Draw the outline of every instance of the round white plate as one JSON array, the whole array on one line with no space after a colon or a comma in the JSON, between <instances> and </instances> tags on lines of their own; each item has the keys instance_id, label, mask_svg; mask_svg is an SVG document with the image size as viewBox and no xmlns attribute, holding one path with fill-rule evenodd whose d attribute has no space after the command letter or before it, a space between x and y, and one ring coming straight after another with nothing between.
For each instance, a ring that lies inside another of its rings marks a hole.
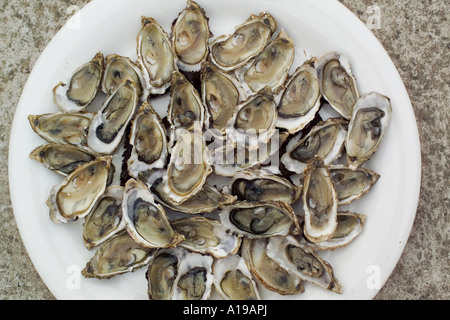
<instances>
[{"instance_id":1,"label":"round white plate","mask_svg":"<svg viewBox=\"0 0 450 320\"><path fill-rule=\"evenodd\" d=\"M215 36L232 32L235 26L246 20L252 12L269 11L294 40L298 55L313 55L320 57L329 51L339 51L349 58L361 93L377 91L391 98L393 113L388 131L376 154L365 166L379 173L381 177L372 190L347 208L367 215L365 230L355 241L345 248L323 254L324 258L330 262L343 289L342 296L306 283L304 294L288 297L265 291L262 298L279 299L372 299L388 278L397 262L408 238L414 219L418 201L421 171L420 147L414 115L406 90L389 56L374 36L359 19L337 1L333 0L272 0L231 0L223 1L199 0L210 19L211 29ZM52 89L59 81L64 80L79 66L92 58L100 50L106 55L116 53L136 59L135 47L137 35L141 26L140 16L153 16L169 33L171 24L187 3L183 0L162 1L154 0L96 0L85 6L74 20L70 21L60 30L41 55L28 79L15 115L11 134L9 156L9 173L11 197L16 220L26 248L38 272L54 296L59 299L147 299L145 268L130 274L120 275L109 280L85 279L79 273L95 252L85 249L82 239L81 221L60 225L54 224L49 218L46 203L51 187L61 181L61 177L48 170L36 161L29 159L29 153L36 147L45 143L31 128L27 119L28 114L41 114L59 111L52 101ZM167 105L158 98L153 103L163 107Z\"/></svg>"}]
</instances>

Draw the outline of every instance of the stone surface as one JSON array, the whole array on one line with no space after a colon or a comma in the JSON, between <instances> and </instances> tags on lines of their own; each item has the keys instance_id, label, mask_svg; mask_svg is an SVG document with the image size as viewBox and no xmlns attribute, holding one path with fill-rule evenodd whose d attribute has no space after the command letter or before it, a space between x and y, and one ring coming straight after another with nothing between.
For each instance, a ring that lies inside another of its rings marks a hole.
<instances>
[{"instance_id":1,"label":"stone surface","mask_svg":"<svg viewBox=\"0 0 450 320\"><path fill-rule=\"evenodd\" d=\"M449 169L449 121L450 35L449 6L448 1L414 0L389 1L385 0L339 0L364 22L370 21L373 12L369 7L373 5L378 6L381 18L379 28L372 30L388 52L399 72L409 93L419 129L422 154L422 179L420 197L416 218L406 247L394 271L375 299L450 299L449 280L449 214L450 208ZM82 8L89 0L50 0L38 1L19 0L15 1L1 1L0 6L0 112L2 116L0 126L0 299L54 299L34 268L23 245L14 217L9 196L7 162L10 131L15 109L28 76L35 62L45 47L70 16L70 6L75 5Z\"/></svg>"}]
</instances>

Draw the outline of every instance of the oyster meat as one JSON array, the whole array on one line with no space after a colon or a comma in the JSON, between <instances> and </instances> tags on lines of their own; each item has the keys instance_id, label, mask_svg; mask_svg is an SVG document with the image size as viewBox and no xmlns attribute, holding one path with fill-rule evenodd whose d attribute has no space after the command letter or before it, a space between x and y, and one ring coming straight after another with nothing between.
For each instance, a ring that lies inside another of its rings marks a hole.
<instances>
[{"instance_id":1,"label":"oyster meat","mask_svg":"<svg viewBox=\"0 0 450 320\"><path fill-rule=\"evenodd\" d=\"M98 52L92 60L79 67L73 74L67 84L62 82L55 86L53 90L53 102L57 105L65 112L76 112L83 111L95 98L100 90L104 69L104 58L102 53Z\"/></svg>"},{"instance_id":2,"label":"oyster meat","mask_svg":"<svg viewBox=\"0 0 450 320\"><path fill-rule=\"evenodd\" d=\"M50 212L50 217L53 222L58 223L64 223L82 218L89 214L99 198L101 197L105 190L108 179L111 162L111 157L99 157L92 161L80 166L67 176L62 183L53 187L47 202Z\"/></svg>"},{"instance_id":3,"label":"oyster meat","mask_svg":"<svg viewBox=\"0 0 450 320\"><path fill-rule=\"evenodd\" d=\"M236 27L235 31L232 35L219 37L210 45L210 57L212 62L222 69L226 71L234 70L244 65L251 59L259 54L265 48L271 37L277 28L277 24L275 20L269 13L262 12L257 16L252 14L246 22Z\"/></svg>"},{"instance_id":4,"label":"oyster meat","mask_svg":"<svg viewBox=\"0 0 450 320\"><path fill-rule=\"evenodd\" d=\"M357 102L353 109L353 113L349 123L348 132L345 143L348 166L354 170L371 158L377 149L386 131L392 112L391 106L389 98L376 92L371 92L362 96Z\"/></svg>"},{"instance_id":5,"label":"oyster meat","mask_svg":"<svg viewBox=\"0 0 450 320\"><path fill-rule=\"evenodd\" d=\"M187 2L187 6L179 15L177 19L172 26L172 33L171 38L173 50L177 60L177 65L180 70L191 72L200 70L202 61L205 61L209 53L208 40L210 36L209 24L204 9L199 6L196 2L189 0Z\"/></svg>"}]
</instances>

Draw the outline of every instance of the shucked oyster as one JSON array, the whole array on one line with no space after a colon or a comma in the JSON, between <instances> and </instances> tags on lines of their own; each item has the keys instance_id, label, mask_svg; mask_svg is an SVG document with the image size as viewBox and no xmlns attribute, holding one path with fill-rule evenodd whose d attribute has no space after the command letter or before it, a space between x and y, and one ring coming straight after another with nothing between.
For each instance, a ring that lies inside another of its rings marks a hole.
<instances>
[{"instance_id":1,"label":"shucked oyster","mask_svg":"<svg viewBox=\"0 0 450 320\"><path fill-rule=\"evenodd\" d=\"M118 146L124 135L127 126L135 113L139 98L135 84L127 79L110 95L89 125L88 142L89 147L96 152L102 154L112 154Z\"/></svg>"},{"instance_id":2,"label":"shucked oyster","mask_svg":"<svg viewBox=\"0 0 450 320\"><path fill-rule=\"evenodd\" d=\"M65 112L78 112L84 110L95 98L100 89L104 68L103 54L100 51L92 60L78 68L71 77L67 84L62 82L53 88L53 97L54 103L60 107Z\"/></svg>"},{"instance_id":3,"label":"shucked oyster","mask_svg":"<svg viewBox=\"0 0 450 320\"><path fill-rule=\"evenodd\" d=\"M195 1L187 0L187 6L179 15L177 19L172 26L172 33L171 38L173 50L177 60L177 65L180 70L187 71L196 71L200 70L202 61L205 61L209 53L208 42L210 35L208 20L204 11Z\"/></svg>"},{"instance_id":4,"label":"shucked oyster","mask_svg":"<svg viewBox=\"0 0 450 320\"><path fill-rule=\"evenodd\" d=\"M353 170L357 168L369 159L370 159L377 149L386 131L392 111L389 98L380 94L375 92L371 92L362 96L357 102L353 109L353 113L349 125L348 132L345 144L347 155L348 166Z\"/></svg>"},{"instance_id":5,"label":"shucked oyster","mask_svg":"<svg viewBox=\"0 0 450 320\"><path fill-rule=\"evenodd\" d=\"M249 60L257 55L264 49L272 35L277 28L277 24L275 20L269 13L261 12L259 16L252 14L248 20L239 26L237 26L235 31L232 35L219 37L211 44L210 55L212 62L222 69L226 71L234 70L247 63Z\"/></svg>"},{"instance_id":6,"label":"shucked oyster","mask_svg":"<svg viewBox=\"0 0 450 320\"><path fill-rule=\"evenodd\" d=\"M123 218L126 224L127 231L136 242L145 247L156 248L173 247L185 238L173 230L162 206L156 203L152 195L148 189L144 184L133 179L131 179L126 182L122 205Z\"/></svg>"},{"instance_id":7,"label":"shucked oyster","mask_svg":"<svg viewBox=\"0 0 450 320\"><path fill-rule=\"evenodd\" d=\"M176 68L176 64L168 36L155 19L148 17L142 17L142 28L139 33L137 39L137 53L139 62L142 68L145 80L151 94L163 94L170 85L172 73Z\"/></svg>"},{"instance_id":8,"label":"shucked oyster","mask_svg":"<svg viewBox=\"0 0 450 320\"><path fill-rule=\"evenodd\" d=\"M125 232L121 232L121 233L109 239L99 247L94 256L86 265L86 266L82 271L82 275L87 278L91 278L108 279L114 276L133 271L144 266L148 263L152 256L154 249L142 247L137 243Z\"/></svg>"},{"instance_id":9,"label":"shucked oyster","mask_svg":"<svg viewBox=\"0 0 450 320\"><path fill-rule=\"evenodd\" d=\"M50 217L53 222L58 223L64 223L84 217L89 214L96 202L101 196L105 190L109 175L109 171L111 163L111 157L100 157L79 167L66 177L62 183L53 187L48 198L47 203L50 210Z\"/></svg>"},{"instance_id":10,"label":"shucked oyster","mask_svg":"<svg viewBox=\"0 0 450 320\"><path fill-rule=\"evenodd\" d=\"M321 105L321 95L315 67L317 59L313 58L306 62L295 71L293 75L289 78L284 90L282 91L278 107L277 127L287 129L290 133L294 133L302 129L313 120Z\"/></svg>"},{"instance_id":11,"label":"shucked oyster","mask_svg":"<svg viewBox=\"0 0 450 320\"><path fill-rule=\"evenodd\" d=\"M127 162L128 170L129 174L134 178L138 178L140 174L155 168L163 168L166 164L168 153L166 130L159 116L148 102L145 101L141 106L134 118L129 137L130 138L129 142L132 147L131 155Z\"/></svg>"},{"instance_id":12,"label":"shucked oyster","mask_svg":"<svg viewBox=\"0 0 450 320\"><path fill-rule=\"evenodd\" d=\"M333 109L345 118L349 120L352 115L353 106L354 106L359 97L359 93L355 78L352 73L349 61L339 53L335 52L331 52L320 59L317 65L317 70L320 88L322 95L330 104Z\"/></svg>"}]
</instances>

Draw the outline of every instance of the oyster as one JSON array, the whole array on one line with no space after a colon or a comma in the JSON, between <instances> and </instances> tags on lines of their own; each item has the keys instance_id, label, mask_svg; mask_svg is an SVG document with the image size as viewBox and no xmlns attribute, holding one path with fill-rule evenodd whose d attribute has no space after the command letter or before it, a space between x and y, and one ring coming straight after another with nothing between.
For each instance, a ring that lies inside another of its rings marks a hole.
<instances>
[{"instance_id":1,"label":"oyster","mask_svg":"<svg viewBox=\"0 0 450 320\"><path fill-rule=\"evenodd\" d=\"M225 300L260 300L259 292L256 284L245 260L241 257L237 255L232 255L226 258L216 260L214 264L214 284L217 291Z\"/></svg>"},{"instance_id":2,"label":"oyster","mask_svg":"<svg viewBox=\"0 0 450 320\"><path fill-rule=\"evenodd\" d=\"M89 126L94 115L90 113L75 113L71 114L61 113L55 113L53 114L29 115L28 118L32 129L40 136L47 141L58 144L66 144L77 146L84 149L88 149L87 145L88 139L88 134Z\"/></svg>"},{"instance_id":3,"label":"oyster","mask_svg":"<svg viewBox=\"0 0 450 320\"><path fill-rule=\"evenodd\" d=\"M238 145L248 145L248 148L257 148L262 143L267 143L275 132L277 119L276 106L273 95L269 87L265 87L242 103L238 105L232 118L228 123L226 131L229 140Z\"/></svg>"},{"instance_id":4,"label":"oyster","mask_svg":"<svg viewBox=\"0 0 450 320\"><path fill-rule=\"evenodd\" d=\"M89 214L97 201L102 195L105 190L109 175L109 171L111 163L111 157L99 157L99 158L80 166L67 176L62 183L53 187L47 202L50 212L50 217L53 222L58 223L64 223L82 218Z\"/></svg>"},{"instance_id":5,"label":"oyster","mask_svg":"<svg viewBox=\"0 0 450 320\"><path fill-rule=\"evenodd\" d=\"M370 189L379 179L380 175L369 169L360 167L355 170L352 170L346 166L342 165L331 165L329 168L334 185L338 198L338 205L346 205L359 198L370 190Z\"/></svg>"},{"instance_id":6,"label":"oyster","mask_svg":"<svg viewBox=\"0 0 450 320\"><path fill-rule=\"evenodd\" d=\"M187 130L192 130L196 125L203 129L205 118L205 110L198 92L190 82L185 77L181 72L175 71L172 75L170 94L170 102L168 112L168 120L171 125L172 129L181 128Z\"/></svg>"},{"instance_id":7,"label":"oyster","mask_svg":"<svg viewBox=\"0 0 450 320\"><path fill-rule=\"evenodd\" d=\"M209 53L208 42L210 35L208 20L204 11L195 1L187 0L187 7L181 12L172 26L172 33L171 38L173 51L177 59L177 65L180 70L191 72L192 71L200 71L202 61L205 61Z\"/></svg>"},{"instance_id":8,"label":"oyster","mask_svg":"<svg viewBox=\"0 0 450 320\"><path fill-rule=\"evenodd\" d=\"M72 172L79 166L95 159L95 155L87 151L74 146L50 143L38 147L30 153L30 158L39 161L47 168L60 174L65 176Z\"/></svg>"},{"instance_id":9,"label":"oyster","mask_svg":"<svg viewBox=\"0 0 450 320\"><path fill-rule=\"evenodd\" d=\"M271 37L277 28L277 24L275 20L269 13L261 12L259 16L251 15L247 21L236 27L235 31L232 35L219 37L210 44L210 53L211 61L220 68L226 71L234 70L244 65L251 59L259 54L265 48Z\"/></svg>"},{"instance_id":10,"label":"oyster","mask_svg":"<svg viewBox=\"0 0 450 320\"><path fill-rule=\"evenodd\" d=\"M210 155L203 139L203 134L193 133L185 131L179 138L179 139L171 150L171 158L167 170L167 175L164 175L163 180L164 185L163 189L167 196L174 202L178 204L182 203L194 195L202 189L206 182L206 180L212 171Z\"/></svg>"},{"instance_id":11,"label":"oyster","mask_svg":"<svg viewBox=\"0 0 450 320\"><path fill-rule=\"evenodd\" d=\"M139 109L133 121L129 138L129 142L132 147L131 155L127 162L128 170L129 174L133 177L138 178L141 173L157 168L162 168L166 165L168 154L167 138L165 128L159 116L148 102L144 102Z\"/></svg>"},{"instance_id":12,"label":"oyster","mask_svg":"<svg viewBox=\"0 0 450 320\"><path fill-rule=\"evenodd\" d=\"M130 60L130 58L115 54L111 54L105 58L106 62L102 83L102 91L109 95L116 91L121 83L129 80L135 84L138 95L142 101L147 100L149 94L142 71L137 64Z\"/></svg>"},{"instance_id":13,"label":"oyster","mask_svg":"<svg viewBox=\"0 0 450 320\"><path fill-rule=\"evenodd\" d=\"M313 243L304 238L296 237L301 242L305 242L311 249L316 250L330 250L346 246L352 241L362 232L364 223L366 219L366 215L358 214L353 212L347 211L342 211L337 213L337 226L335 231L332 237L328 240L318 243Z\"/></svg>"},{"instance_id":14,"label":"oyster","mask_svg":"<svg viewBox=\"0 0 450 320\"><path fill-rule=\"evenodd\" d=\"M285 31L281 31L276 38L269 43L261 53L257 56L248 69L244 68L237 71L236 75L240 82L246 85L249 93L257 92L267 86L271 88L274 92L281 86L283 85L291 67L295 56L295 48L293 40L288 35Z\"/></svg>"},{"instance_id":15,"label":"oyster","mask_svg":"<svg viewBox=\"0 0 450 320\"><path fill-rule=\"evenodd\" d=\"M110 186L105 191L101 197L97 201L95 206L89 215L85 217L85 220L83 224L83 239L86 247L90 249L95 246L97 246L104 242L119 232L125 229L125 224L122 219L122 210L121 206L124 188L119 186Z\"/></svg>"},{"instance_id":16,"label":"oyster","mask_svg":"<svg viewBox=\"0 0 450 320\"><path fill-rule=\"evenodd\" d=\"M302 186L296 186L286 179L262 169L258 170L246 169L235 174L228 185L224 188L224 192L237 196L237 199L241 201L248 201L252 202L259 201L267 201L276 200L291 204L299 199L302 190Z\"/></svg>"},{"instance_id":17,"label":"oyster","mask_svg":"<svg viewBox=\"0 0 450 320\"><path fill-rule=\"evenodd\" d=\"M239 249L241 242L241 237L227 233L223 225L219 221L201 217L190 217L176 220L172 222L172 226L176 231L184 236L185 240L179 243L179 246L183 247L192 251L204 254L209 254L218 259L221 259L236 253Z\"/></svg>"},{"instance_id":18,"label":"oyster","mask_svg":"<svg viewBox=\"0 0 450 320\"><path fill-rule=\"evenodd\" d=\"M116 149L120 143L124 135L127 126L135 113L139 98L137 92L136 86L133 82L126 80L108 97L101 108L91 122L88 135L88 144L91 149L100 154L112 154Z\"/></svg>"},{"instance_id":19,"label":"oyster","mask_svg":"<svg viewBox=\"0 0 450 320\"><path fill-rule=\"evenodd\" d=\"M161 170L160 172L153 174L153 178L146 182L157 201L166 207L178 212L190 214L201 214L214 211L220 206L230 204L236 201L236 197L222 193L214 187L205 184L201 190L180 204L175 203L172 199L165 194L162 175L167 174L165 170Z\"/></svg>"},{"instance_id":20,"label":"oyster","mask_svg":"<svg viewBox=\"0 0 450 320\"><path fill-rule=\"evenodd\" d=\"M67 84L62 82L55 86L53 90L53 102L57 105L65 112L78 112L84 110L95 98L100 89L104 68L103 54L99 51L92 60L79 67L73 74Z\"/></svg>"},{"instance_id":21,"label":"oyster","mask_svg":"<svg viewBox=\"0 0 450 320\"><path fill-rule=\"evenodd\" d=\"M278 109L277 127L287 129L290 133L294 133L300 131L309 123L313 120L321 105L321 95L317 76L317 72L315 68L316 58L312 58L304 63L294 73L288 80L280 95L280 101L278 105Z\"/></svg>"},{"instance_id":22,"label":"oyster","mask_svg":"<svg viewBox=\"0 0 450 320\"><path fill-rule=\"evenodd\" d=\"M347 133L345 120L340 118L330 118L325 121L320 123L313 127L311 131L306 136L301 138L297 143L294 139L292 144L287 144L286 153L282 156L281 161L285 166L287 170L300 174L302 174L309 160L314 157L318 157L323 160L324 164L327 165L331 163L341 155L344 146L345 138Z\"/></svg>"},{"instance_id":23,"label":"oyster","mask_svg":"<svg viewBox=\"0 0 450 320\"><path fill-rule=\"evenodd\" d=\"M352 111L355 104L359 97L359 93L355 78L352 73L349 61L339 53L335 52L331 52L320 59L317 65L317 71L321 93L324 98L329 102L331 107L338 113L345 118L349 120L352 115Z\"/></svg>"},{"instance_id":24,"label":"oyster","mask_svg":"<svg viewBox=\"0 0 450 320\"><path fill-rule=\"evenodd\" d=\"M280 264L284 268L290 272L292 272L303 280L307 281L326 289L338 293L342 293L342 288L338 281L335 277L331 265L322 258L309 247L300 243L290 235L286 237L270 237L267 247L267 251L268 256Z\"/></svg>"},{"instance_id":25,"label":"oyster","mask_svg":"<svg viewBox=\"0 0 450 320\"><path fill-rule=\"evenodd\" d=\"M389 98L376 92L371 92L360 97L353 109L353 113L349 125L348 132L345 143L348 165L353 171L357 168L369 159L370 159L377 149L386 131L392 112L391 106Z\"/></svg>"},{"instance_id":26,"label":"oyster","mask_svg":"<svg viewBox=\"0 0 450 320\"><path fill-rule=\"evenodd\" d=\"M174 54L172 50L168 36L156 20L150 17L141 17L142 27L137 38L137 50L138 60L143 71L144 78L149 89L150 94L163 94L170 85L172 74L173 71L177 69Z\"/></svg>"},{"instance_id":27,"label":"oyster","mask_svg":"<svg viewBox=\"0 0 450 320\"><path fill-rule=\"evenodd\" d=\"M208 111L206 114L206 127L216 130L219 134L216 135L224 135L227 123L233 116L235 109L244 97L244 93L241 87L237 81L227 73L214 66L214 65L208 62L204 62L202 65L201 76L202 98L204 105Z\"/></svg>"},{"instance_id":28,"label":"oyster","mask_svg":"<svg viewBox=\"0 0 450 320\"><path fill-rule=\"evenodd\" d=\"M222 207L219 216L222 223L229 231L251 238L255 238L268 237L278 235L286 235L290 233L296 234L300 232L297 218L291 207L285 203L279 201L251 202L240 201L230 205Z\"/></svg>"},{"instance_id":29,"label":"oyster","mask_svg":"<svg viewBox=\"0 0 450 320\"><path fill-rule=\"evenodd\" d=\"M318 159L313 159L308 163L304 173L304 185L302 197L304 212L304 233L308 240L315 242L321 242L330 239L333 235L337 226L337 207L338 203L337 194L334 188L330 172L327 167L324 167L322 161Z\"/></svg>"},{"instance_id":30,"label":"oyster","mask_svg":"<svg viewBox=\"0 0 450 320\"><path fill-rule=\"evenodd\" d=\"M123 218L125 222L127 230L130 235L136 242L145 247L156 248L173 247L183 240L183 236L174 231L162 206L156 203L153 196L144 184L133 179L131 179L126 182L122 203Z\"/></svg>"},{"instance_id":31,"label":"oyster","mask_svg":"<svg viewBox=\"0 0 450 320\"><path fill-rule=\"evenodd\" d=\"M256 278L265 288L283 295L287 295L296 294L304 292L304 288L301 279L289 271L285 269L278 263L267 255L267 245L269 241L269 238L264 238L254 239L244 238L241 251L241 255L249 264L251 272Z\"/></svg>"},{"instance_id":32,"label":"oyster","mask_svg":"<svg viewBox=\"0 0 450 320\"><path fill-rule=\"evenodd\" d=\"M100 246L93 257L82 271L82 275L87 278L91 278L108 279L114 276L133 271L144 266L148 263L152 256L154 249L142 247L137 243L125 232L122 232L109 239Z\"/></svg>"}]
</instances>

